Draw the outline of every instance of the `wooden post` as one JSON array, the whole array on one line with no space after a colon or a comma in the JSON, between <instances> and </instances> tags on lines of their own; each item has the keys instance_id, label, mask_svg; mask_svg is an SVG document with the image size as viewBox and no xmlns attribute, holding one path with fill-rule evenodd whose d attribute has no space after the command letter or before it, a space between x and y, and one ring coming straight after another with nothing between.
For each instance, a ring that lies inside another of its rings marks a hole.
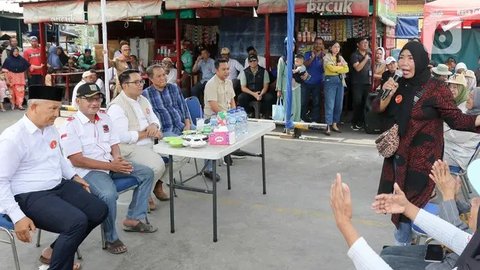
<instances>
[{"instance_id":1,"label":"wooden post","mask_svg":"<svg viewBox=\"0 0 480 270\"><path fill-rule=\"evenodd\" d=\"M176 36L176 44L177 60L176 64L177 70L177 85L181 85L182 66L181 55L182 54L181 49L181 40L180 21L180 10L176 10L175 26Z\"/></svg>"},{"instance_id":2,"label":"wooden post","mask_svg":"<svg viewBox=\"0 0 480 270\"><path fill-rule=\"evenodd\" d=\"M265 49L266 67L264 67L268 70L270 70L270 29L269 14L265 14Z\"/></svg>"}]
</instances>

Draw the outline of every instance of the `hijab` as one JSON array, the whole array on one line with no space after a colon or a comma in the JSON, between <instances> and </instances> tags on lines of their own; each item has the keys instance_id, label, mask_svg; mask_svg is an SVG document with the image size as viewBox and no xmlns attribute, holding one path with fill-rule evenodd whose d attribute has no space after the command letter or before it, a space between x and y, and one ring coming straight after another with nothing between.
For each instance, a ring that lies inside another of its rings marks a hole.
<instances>
[{"instance_id":1,"label":"hijab","mask_svg":"<svg viewBox=\"0 0 480 270\"><path fill-rule=\"evenodd\" d=\"M457 106L467 101L468 97L469 91L464 85L458 85L458 94L454 99L455 103Z\"/></svg>"},{"instance_id":2,"label":"hijab","mask_svg":"<svg viewBox=\"0 0 480 270\"><path fill-rule=\"evenodd\" d=\"M389 105L389 114L393 116L395 121L399 127L399 134L401 137L406 134L411 115L411 113L415 96L422 90L422 85L426 83L431 78L431 74L428 68L429 60L428 54L422 44L417 41L410 41L404 46L400 52L400 56L405 49L411 52L414 62L415 72L413 77L408 79L404 78L400 78L398 82L399 86L393 98ZM395 101L397 96L401 95L401 103L396 103Z\"/></svg>"},{"instance_id":3,"label":"hijab","mask_svg":"<svg viewBox=\"0 0 480 270\"><path fill-rule=\"evenodd\" d=\"M378 51L379 49L382 53L382 56L380 61L376 64L381 64L385 63L385 49L383 47L379 47L375 50ZM376 62L376 59L375 60Z\"/></svg>"},{"instance_id":4,"label":"hijab","mask_svg":"<svg viewBox=\"0 0 480 270\"><path fill-rule=\"evenodd\" d=\"M55 47L62 52L60 53L59 57L60 61L62 64L62 66L66 66L64 65L68 64L69 57L66 55L62 47L60 46Z\"/></svg>"},{"instance_id":5,"label":"hijab","mask_svg":"<svg viewBox=\"0 0 480 270\"><path fill-rule=\"evenodd\" d=\"M477 226L476 231L460 256L456 263L457 270L469 270L480 269L480 214L477 217Z\"/></svg>"},{"instance_id":6,"label":"hijab","mask_svg":"<svg viewBox=\"0 0 480 270\"><path fill-rule=\"evenodd\" d=\"M6 59L3 65L3 67L11 72L16 73L22 73L28 70L30 66L30 63L23 58L22 56L18 55L19 56L14 56L14 51L19 51L18 47L13 49L11 50L9 55Z\"/></svg>"},{"instance_id":7,"label":"hijab","mask_svg":"<svg viewBox=\"0 0 480 270\"><path fill-rule=\"evenodd\" d=\"M57 51L57 47L53 45L49 48L48 63L54 69L60 69L63 67L62 62L61 62L59 57L56 52Z\"/></svg>"},{"instance_id":8,"label":"hijab","mask_svg":"<svg viewBox=\"0 0 480 270\"><path fill-rule=\"evenodd\" d=\"M473 105L472 109L467 110L466 114L471 115L480 115L480 87L475 87L471 92L473 95Z\"/></svg>"}]
</instances>

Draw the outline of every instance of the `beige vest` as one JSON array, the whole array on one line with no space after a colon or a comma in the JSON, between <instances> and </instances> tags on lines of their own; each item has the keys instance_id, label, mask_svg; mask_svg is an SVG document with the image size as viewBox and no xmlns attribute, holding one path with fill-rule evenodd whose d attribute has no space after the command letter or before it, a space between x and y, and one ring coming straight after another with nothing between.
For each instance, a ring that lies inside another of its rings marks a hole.
<instances>
[{"instance_id":1,"label":"beige vest","mask_svg":"<svg viewBox=\"0 0 480 270\"><path fill-rule=\"evenodd\" d=\"M140 125L136 114L134 108L133 108L124 92L121 92L118 96L113 99L108 106L108 108L113 104L120 106L123 110L128 120L128 131L140 131ZM131 154L134 150L137 144L129 144L121 143L120 148L122 156L126 157ZM144 96L140 95L138 101L141 107L143 113L145 114L148 109L149 111L149 102Z\"/></svg>"}]
</instances>

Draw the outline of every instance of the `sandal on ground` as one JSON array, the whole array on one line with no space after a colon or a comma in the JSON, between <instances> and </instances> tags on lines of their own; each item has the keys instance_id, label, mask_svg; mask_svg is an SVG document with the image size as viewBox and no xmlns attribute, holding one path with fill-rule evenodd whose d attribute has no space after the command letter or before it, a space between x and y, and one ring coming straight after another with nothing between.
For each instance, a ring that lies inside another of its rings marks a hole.
<instances>
[{"instance_id":1,"label":"sandal on ground","mask_svg":"<svg viewBox=\"0 0 480 270\"><path fill-rule=\"evenodd\" d=\"M331 130L338 133L342 133L342 131L338 128L339 127L335 128L332 126Z\"/></svg>"},{"instance_id":2,"label":"sandal on ground","mask_svg":"<svg viewBox=\"0 0 480 270\"><path fill-rule=\"evenodd\" d=\"M123 230L127 232L134 232L147 233L151 233L156 232L158 228L154 227L150 224L146 224L141 221L139 221L139 222L137 225L133 226L128 226L124 224L123 226Z\"/></svg>"},{"instance_id":3,"label":"sandal on ground","mask_svg":"<svg viewBox=\"0 0 480 270\"><path fill-rule=\"evenodd\" d=\"M156 205L154 201L153 198L150 197L148 201L149 212L152 211L156 210L156 208L157 210Z\"/></svg>"},{"instance_id":4,"label":"sandal on ground","mask_svg":"<svg viewBox=\"0 0 480 270\"><path fill-rule=\"evenodd\" d=\"M124 246L124 243L118 239L111 243L107 242L106 243L106 250L112 254L121 254L127 252L127 248L125 244Z\"/></svg>"}]
</instances>

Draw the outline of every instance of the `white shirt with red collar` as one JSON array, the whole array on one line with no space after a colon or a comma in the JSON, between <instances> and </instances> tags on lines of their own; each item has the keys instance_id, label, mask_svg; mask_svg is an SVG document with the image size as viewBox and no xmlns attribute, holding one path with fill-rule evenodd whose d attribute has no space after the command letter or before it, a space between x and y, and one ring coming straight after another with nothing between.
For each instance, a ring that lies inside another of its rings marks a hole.
<instances>
[{"instance_id":1,"label":"white shirt with red collar","mask_svg":"<svg viewBox=\"0 0 480 270\"><path fill-rule=\"evenodd\" d=\"M62 178L70 179L75 175L75 171L69 162L63 157L59 142L60 137L55 127L51 126L40 129L25 115L21 119L11 126L4 130L0 137L0 160L2 160L2 168L0 171L0 213L4 213L8 215L14 223L25 217L25 215L14 199L14 195L25 193L52 189L62 181Z\"/></svg>"},{"instance_id":2,"label":"white shirt with red collar","mask_svg":"<svg viewBox=\"0 0 480 270\"><path fill-rule=\"evenodd\" d=\"M65 157L80 153L85 157L100 161L108 162L114 159L111 154L111 146L112 146L121 142L118 136L114 131L112 122L110 118L107 114L100 112L95 115L95 119L92 123L82 112L78 111L72 117L68 118L66 123L61 129L61 143ZM79 176L83 177L91 171L90 169L75 167L75 169ZM105 171L104 172L109 173L109 171Z\"/></svg>"}]
</instances>

